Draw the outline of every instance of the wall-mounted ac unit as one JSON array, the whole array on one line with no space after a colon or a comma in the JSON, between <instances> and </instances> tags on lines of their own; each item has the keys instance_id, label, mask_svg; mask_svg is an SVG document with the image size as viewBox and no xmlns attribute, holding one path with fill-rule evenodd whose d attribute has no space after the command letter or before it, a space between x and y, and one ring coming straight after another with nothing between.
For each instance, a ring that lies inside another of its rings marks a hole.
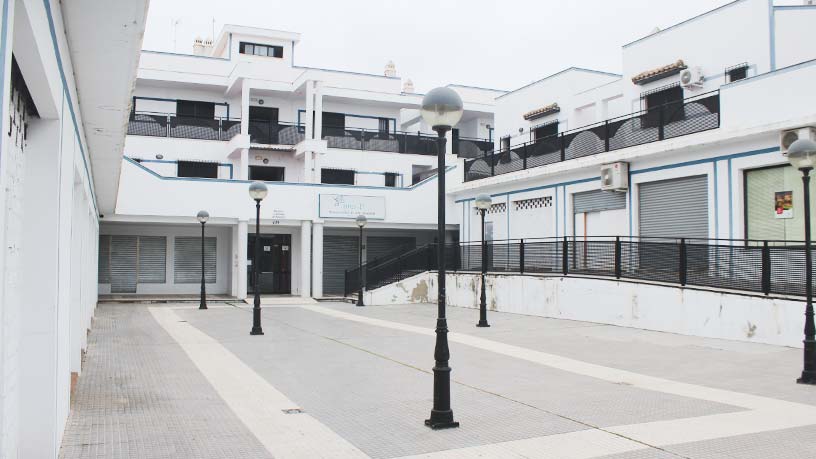
<instances>
[{"instance_id":1,"label":"wall-mounted ac unit","mask_svg":"<svg viewBox=\"0 0 816 459\"><path fill-rule=\"evenodd\" d=\"M628 182L628 163L624 162L615 162L617 163L606 164L601 166L601 189L605 191L624 191L628 190L629 183Z\"/></svg>"},{"instance_id":2,"label":"wall-mounted ac unit","mask_svg":"<svg viewBox=\"0 0 816 459\"><path fill-rule=\"evenodd\" d=\"M816 128L812 127L803 127L799 128L780 132L780 151L786 156L792 143L800 139L808 139L816 141Z\"/></svg>"},{"instance_id":3,"label":"wall-mounted ac unit","mask_svg":"<svg viewBox=\"0 0 816 459\"><path fill-rule=\"evenodd\" d=\"M680 76L680 82L681 86L687 89L697 89L702 87L704 82L704 76L700 67L692 67L681 71Z\"/></svg>"},{"instance_id":4,"label":"wall-mounted ac unit","mask_svg":"<svg viewBox=\"0 0 816 459\"><path fill-rule=\"evenodd\" d=\"M264 105L265 102L264 99L260 98L250 98L250 102L251 104Z\"/></svg>"}]
</instances>

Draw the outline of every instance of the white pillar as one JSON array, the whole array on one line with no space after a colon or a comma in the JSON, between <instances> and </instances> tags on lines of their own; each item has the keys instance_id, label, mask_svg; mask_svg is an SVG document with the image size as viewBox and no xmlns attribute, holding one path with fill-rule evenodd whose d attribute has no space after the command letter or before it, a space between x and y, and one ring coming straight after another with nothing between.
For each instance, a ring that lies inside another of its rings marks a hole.
<instances>
[{"instance_id":1,"label":"white pillar","mask_svg":"<svg viewBox=\"0 0 816 459\"><path fill-rule=\"evenodd\" d=\"M248 222L244 220L239 221L236 229L237 237L236 247L234 247L234 256L236 265L235 274L237 276L236 291L233 295L239 299L245 299L247 296L247 290L248 270L247 265L248 231Z\"/></svg>"},{"instance_id":2,"label":"white pillar","mask_svg":"<svg viewBox=\"0 0 816 459\"><path fill-rule=\"evenodd\" d=\"M310 80L306 82L306 105L305 118L306 116L305 125L305 140L311 140L315 138L313 134L314 130L314 119L313 114L315 106L314 89L314 82Z\"/></svg>"},{"instance_id":3,"label":"white pillar","mask_svg":"<svg viewBox=\"0 0 816 459\"><path fill-rule=\"evenodd\" d=\"M311 297L311 221L305 220L301 222L300 241L301 239L300 261L300 295L307 298Z\"/></svg>"},{"instance_id":4,"label":"white pillar","mask_svg":"<svg viewBox=\"0 0 816 459\"><path fill-rule=\"evenodd\" d=\"M240 161L238 175L238 179L243 180L249 180L248 174L249 158L249 149L243 148L245 149L241 149L240 157Z\"/></svg>"},{"instance_id":5,"label":"white pillar","mask_svg":"<svg viewBox=\"0 0 816 459\"><path fill-rule=\"evenodd\" d=\"M250 102L250 88L248 82L244 80L241 91L241 135L248 135L249 110Z\"/></svg>"},{"instance_id":6,"label":"white pillar","mask_svg":"<svg viewBox=\"0 0 816 459\"><path fill-rule=\"evenodd\" d=\"M323 101L322 97L323 91L322 92L323 86L321 81L315 81L314 84L315 88L314 97L314 123L315 139L322 139L322 123Z\"/></svg>"},{"instance_id":7,"label":"white pillar","mask_svg":"<svg viewBox=\"0 0 816 459\"><path fill-rule=\"evenodd\" d=\"M323 296L323 221L315 221L312 225L312 297L319 298Z\"/></svg>"}]
</instances>

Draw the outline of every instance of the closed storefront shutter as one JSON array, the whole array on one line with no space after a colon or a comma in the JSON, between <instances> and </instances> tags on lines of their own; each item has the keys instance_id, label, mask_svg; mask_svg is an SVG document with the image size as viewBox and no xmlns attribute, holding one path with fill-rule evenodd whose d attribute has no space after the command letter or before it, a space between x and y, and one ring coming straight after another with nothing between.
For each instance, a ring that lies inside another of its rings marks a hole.
<instances>
[{"instance_id":1,"label":"closed storefront shutter","mask_svg":"<svg viewBox=\"0 0 816 459\"><path fill-rule=\"evenodd\" d=\"M412 249L416 247L416 239L413 237L369 236L366 241L366 262L371 262L375 260L381 260L385 257L396 256Z\"/></svg>"},{"instance_id":2,"label":"closed storefront shutter","mask_svg":"<svg viewBox=\"0 0 816 459\"><path fill-rule=\"evenodd\" d=\"M111 235L110 254L110 273L111 293L136 293L137 278L136 274L137 270L137 236L131 236Z\"/></svg>"},{"instance_id":3,"label":"closed storefront shutter","mask_svg":"<svg viewBox=\"0 0 816 459\"><path fill-rule=\"evenodd\" d=\"M103 284L108 284L111 282L110 271L110 252L111 236L107 235L100 235L99 238L98 265L98 283Z\"/></svg>"},{"instance_id":4,"label":"closed storefront shutter","mask_svg":"<svg viewBox=\"0 0 816 459\"><path fill-rule=\"evenodd\" d=\"M708 190L707 175L644 183L639 185L639 221L641 237L657 237L699 239L705 239L709 237L708 225Z\"/></svg>"},{"instance_id":5,"label":"closed storefront shutter","mask_svg":"<svg viewBox=\"0 0 816 459\"><path fill-rule=\"evenodd\" d=\"M356 236L324 236L323 271L323 287L325 293L338 294L343 294L344 290L345 275L345 271L358 266L359 262L359 238Z\"/></svg>"},{"instance_id":6,"label":"closed storefront shutter","mask_svg":"<svg viewBox=\"0 0 816 459\"><path fill-rule=\"evenodd\" d=\"M791 166L780 166L776 167L751 170L745 172L745 182L746 214L745 221L747 228L746 232L749 239L764 240L785 240L804 241L804 205L802 179L802 173ZM777 213L777 198L783 198L788 195L792 198L792 208L785 212ZM811 186L811 226L816 219L816 213L812 211L816 205L816 186Z\"/></svg>"},{"instance_id":7,"label":"closed storefront shutter","mask_svg":"<svg viewBox=\"0 0 816 459\"><path fill-rule=\"evenodd\" d=\"M574 213L580 213L609 210L626 209L626 193L609 191L594 190L586 192L576 193L573 196L573 205Z\"/></svg>"},{"instance_id":8,"label":"closed storefront shutter","mask_svg":"<svg viewBox=\"0 0 816 459\"><path fill-rule=\"evenodd\" d=\"M138 283L166 283L166 237L160 236L140 236L138 242Z\"/></svg>"},{"instance_id":9,"label":"closed storefront shutter","mask_svg":"<svg viewBox=\"0 0 816 459\"><path fill-rule=\"evenodd\" d=\"M174 283L199 283L201 279L201 238L192 236L177 236L175 239L174 250ZM216 238L212 237L205 237L205 283L216 283Z\"/></svg>"}]
</instances>

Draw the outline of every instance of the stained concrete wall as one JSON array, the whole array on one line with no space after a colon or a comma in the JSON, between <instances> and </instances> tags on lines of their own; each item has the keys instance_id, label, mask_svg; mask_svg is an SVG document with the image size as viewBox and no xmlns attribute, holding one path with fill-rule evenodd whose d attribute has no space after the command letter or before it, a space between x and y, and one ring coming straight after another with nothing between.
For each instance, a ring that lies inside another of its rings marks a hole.
<instances>
[{"instance_id":1,"label":"stained concrete wall","mask_svg":"<svg viewBox=\"0 0 816 459\"><path fill-rule=\"evenodd\" d=\"M658 285L621 282L610 280L554 276L489 274L486 279L488 310L563 319L576 320L698 336L798 347L802 345L804 302ZM425 272L402 281L366 293L366 304L377 305L435 302L437 297L436 273ZM447 275L447 298L449 306L472 308L478 308L481 283L478 274L453 273Z\"/></svg>"}]
</instances>

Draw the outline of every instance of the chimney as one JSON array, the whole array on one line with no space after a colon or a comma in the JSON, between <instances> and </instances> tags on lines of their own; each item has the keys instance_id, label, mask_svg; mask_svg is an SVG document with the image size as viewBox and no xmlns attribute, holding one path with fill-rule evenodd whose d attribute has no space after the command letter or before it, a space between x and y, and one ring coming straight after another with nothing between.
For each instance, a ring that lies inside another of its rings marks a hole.
<instances>
[{"instance_id":1,"label":"chimney","mask_svg":"<svg viewBox=\"0 0 816 459\"><path fill-rule=\"evenodd\" d=\"M208 37L204 40L203 45L203 51L205 56L212 56L213 50L213 39Z\"/></svg>"},{"instance_id":2,"label":"chimney","mask_svg":"<svg viewBox=\"0 0 816 459\"><path fill-rule=\"evenodd\" d=\"M415 88L413 83L411 79L408 79L404 80L403 85L402 92L407 94L411 94L414 93Z\"/></svg>"},{"instance_id":3,"label":"chimney","mask_svg":"<svg viewBox=\"0 0 816 459\"><path fill-rule=\"evenodd\" d=\"M204 52L204 46L202 38L199 36L195 38L193 48L193 54L197 56L201 56L205 55Z\"/></svg>"},{"instance_id":4,"label":"chimney","mask_svg":"<svg viewBox=\"0 0 816 459\"><path fill-rule=\"evenodd\" d=\"M394 62L389 60L385 67L384 74L385 76L390 77L395 77L396 75L396 68Z\"/></svg>"}]
</instances>

